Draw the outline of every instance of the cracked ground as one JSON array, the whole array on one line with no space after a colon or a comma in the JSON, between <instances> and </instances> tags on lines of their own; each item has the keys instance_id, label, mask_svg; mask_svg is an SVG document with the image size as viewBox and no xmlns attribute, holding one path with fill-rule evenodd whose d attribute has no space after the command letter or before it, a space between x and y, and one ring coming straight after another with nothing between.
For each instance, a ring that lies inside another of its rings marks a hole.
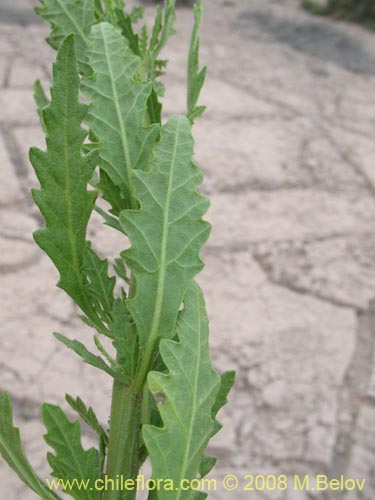
<instances>
[{"instance_id":1,"label":"cracked ground","mask_svg":"<svg viewBox=\"0 0 375 500\"><path fill-rule=\"evenodd\" d=\"M220 459L213 476L256 474L316 475L323 474L367 479L363 492L252 491L212 492L212 500L236 499L317 500L374 500L375 494L375 272L374 195L375 191L374 100L375 70L374 35L358 26L314 17L299 9L299 1L211 0L207 3L201 43L201 60L209 65L207 84L200 100L209 107L195 127L196 159L206 174L202 189L212 199L208 218L213 225L211 238L203 253L206 266L199 280L206 294L211 328L211 348L217 370L237 369L237 382L220 419L225 426L209 447ZM49 30L32 13L33 0L2 0L0 7L0 262L1 282L0 389L9 391L15 404L15 416L32 463L43 478L48 476L38 407L42 401L63 404L65 392L80 396L94 408L104 424L108 418L111 386L106 376L83 364L51 337L54 331L91 343L90 332L77 319L77 310L56 286L57 272L33 242L31 233L44 223L31 200L30 189L38 185L27 159L29 146L45 147L32 97L32 82L38 78L48 86L53 52L43 41ZM178 10L177 34L164 56L170 60L166 79L165 113L184 112L186 55L192 15L188 9ZM94 216L88 234L101 254L113 259L123 247L123 242ZM0 461L1 500L36 499ZM83 436L88 444L93 437L88 433Z\"/></svg>"}]
</instances>

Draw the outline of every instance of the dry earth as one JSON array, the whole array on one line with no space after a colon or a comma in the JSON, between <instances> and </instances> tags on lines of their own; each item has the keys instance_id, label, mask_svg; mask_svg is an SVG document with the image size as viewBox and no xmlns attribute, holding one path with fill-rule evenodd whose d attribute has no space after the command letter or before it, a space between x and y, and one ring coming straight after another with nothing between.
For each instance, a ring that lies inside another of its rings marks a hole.
<instances>
[{"instance_id":1,"label":"dry earth","mask_svg":"<svg viewBox=\"0 0 375 500\"><path fill-rule=\"evenodd\" d=\"M375 77L374 36L360 27L311 16L300 9L298 0L208 0L202 37L202 61L209 64L209 74L202 100L209 108L195 128L197 159L206 174L203 188L213 203L208 216L213 225L212 237L204 252L206 267L199 279L206 293L211 325L211 346L217 369L236 368L237 381L229 403L221 415L224 428L209 448L220 457L214 476L254 474L324 474L367 479L364 491L340 492L293 491L292 482L287 492L226 492L221 488L210 496L213 500L236 499L317 500L372 500L375 496L375 308L374 225L375 161L374 140L374 93ZM48 31L32 12L32 0L2 0L0 7L0 219L1 323L0 388L9 391L15 404L15 415L31 460L43 478L48 472L43 456L45 450L38 408L43 400L62 404L65 392L79 394L95 408L104 424L109 411L110 381L57 344L50 333L57 330L71 337L89 338L69 300L55 286L57 276L53 266L32 241L32 231L43 224L31 201L30 188L37 185L26 156L30 145L44 146L33 102L31 85L37 77L48 85L53 54L43 41ZM165 55L170 59L165 106L166 113L184 112L186 51L192 12L180 8L177 23L178 32ZM97 250L113 258L124 244L95 217L89 231ZM6 500L34 500L2 462L0 466L0 498Z\"/></svg>"}]
</instances>

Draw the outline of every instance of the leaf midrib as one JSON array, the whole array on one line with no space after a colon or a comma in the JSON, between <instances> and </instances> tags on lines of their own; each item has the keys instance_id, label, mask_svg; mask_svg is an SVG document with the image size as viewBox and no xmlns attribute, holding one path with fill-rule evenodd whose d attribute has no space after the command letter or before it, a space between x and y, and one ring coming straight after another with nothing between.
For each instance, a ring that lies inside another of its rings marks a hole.
<instances>
[{"instance_id":1,"label":"leaf midrib","mask_svg":"<svg viewBox=\"0 0 375 500\"><path fill-rule=\"evenodd\" d=\"M77 245L74 237L73 228L72 205L72 201L70 197L71 188L69 166L69 151L67 133L67 129L69 126L69 115L70 117L68 100L65 98L64 105L64 125L63 129L64 143L64 160L65 182L65 199L67 208L69 241L72 253L73 262L72 266L74 270L83 301L89 312L90 310L90 304L84 289L83 282L83 278L79 264L77 253ZM64 65L64 76L68 74L69 58L66 54Z\"/></svg>"},{"instance_id":2,"label":"leaf midrib","mask_svg":"<svg viewBox=\"0 0 375 500\"><path fill-rule=\"evenodd\" d=\"M201 340L202 330L201 313L201 309L198 298L197 290L195 290L195 297L197 316L197 324L198 324L196 340L198 348L197 350L197 354L194 358L195 362L195 371L194 384L192 384L194 389L194 395L192 407L191 417L188 428L189 429L188 434L185 445L185 453L183 461L183 466L181 469L180 479L180 483L186 476L185 470L186 470L188 460L190 453L193 432L193 428L195 417L196 406L197 392L199 373L200 362L201 356ZM181 498L182 490L178 489L176 500L178 500Z\"/></svg>"},{"instance_id":3,"label":"leaf midrib","mask_svg":"<svg viewBox=\"0 0 375 500\"><path fill-rule=\"evenodd\" d=\"M97 266L94 258L90 257L91 264L98 278L99 284L101 289L105 304L104 305L108 311L104 311L104 312L108 312L110 314L112 308L112 304L110 302L102 275L100 271L100 267Z\"/></svg>"},{"instance_id":4,"label":"leaf midrib","mask_svg":"<svg viewBox=\"0 0 375 500\"><path fill-rule=\"evenodd\" d=\"M116 85L116 81L113 74L111 62L108 50L107 41L104 31L103 23L101 23L100 27L108 70L110 79L113 98L113 100L120 129L120 134L122 147L125 160L125 168L126 184L129 189L129 193L130 201L129 199L130 208L135 209L137 205L135 200L131 177L131 173L132 167L130 157L129 143L128 143L126 131L123 121Z\"/></svg>"},{"instance_id":5,"label":"leaf midrib","mask_svg":"<svg viewBox=\"0 0 375 500\"><path fill-rule=\"evenodd\" d=\"M28 471L22 462L22 460L28 460L23 456L21 462L17 456L17 451L13 452L14 448L12 446L8 446L4 440L1 440L1 445L5 450L8 455L11 459L13 463L20 473L22 473L24 478L30 484L28 484L35 493L40 495L47 500L56 500L57 497L45 490L44 489L39 478L33 470ZM36 480L36 484L32 485ZM19 450L22 455L22 450Z\"/></svg>"},{"instance_id":6,"label":"leaf midrib","mask_svg":"<svg viewBox=\"0 0 375 500\"><path fill-rule=\"evenodd\" d=\"M74 18L74 17L71 16L69 11L68 11L64 5L60 0L56 0L62 10L67 17L72 23L75 28L76 28L78 33L87 46L88 44L88 40L86 36L83 32L80 27L76 22Z\"/></svg>"},{"instance_id":7,"label":"leaf midrib","mask_svg":"<svg viewBox=\"0 0 375 500\"><path fill-rule=\"evenodd\" d=\"M161 247L160 260L160 266L157 281L157 292L153 317L151 325L149 342L152 345L157 336L160 322L165 290L164 291L165 284L166 266L167 268L166 258L167 246L169 231L169 213L172 194L173 179L175 167L178 139L180 128L180 120L179 120L176 127L175 135L175 139L171 161L171 165L164 213L163 222Z\"/></svg>"},{"instance_id":8,"label":"leaf midrib","mask_svg":"<svg viewBox=\"0 0 375 500\"><path fill-rule=\"evenodd\" d=\"M169 210L172 193L173 179L177 153L178 138L179 134L181 121L178 119L174 135L174 143L172 157L170 163L170 170L163 222L161 247L160 260L160 265L157 280L155 304L149 335L142 363L139 370L139 375L134 384L138 388L138 384L143 387L145 377L147 376L148 366L154 350L154 345L158 334L165 291L165 277L167 264L166 259L167 244L169 231Z\"/></svg>"},{"instance_id":9,"label":"leaf midrib","mask_svg":"<svg viewBox=\"0 0 375 500\"><path fill-rule=\"evenodd\" d=\"M58 429L67 447L71 452L76 468L77 472L78 470L81 475L81 478L85 479L86 477L81 467L81 463L75 453L75 448L70 446L70 442L66 439L64 431L60 424L59 420L54 417L52 413L49 412L49 414L50 418L54 421L55 425ZM91 500L91 497L89 493L87 496L87 492L84 488L84 496L89 500ZM86 451L82 448L84 452L84 453L88 453L88 451ZM67 425L74 425L74 423L70 423ZM56 458L58 458L57 456L56 454ZM58 453L57 450L56 453Z\"/></svg>"}]
</instances>

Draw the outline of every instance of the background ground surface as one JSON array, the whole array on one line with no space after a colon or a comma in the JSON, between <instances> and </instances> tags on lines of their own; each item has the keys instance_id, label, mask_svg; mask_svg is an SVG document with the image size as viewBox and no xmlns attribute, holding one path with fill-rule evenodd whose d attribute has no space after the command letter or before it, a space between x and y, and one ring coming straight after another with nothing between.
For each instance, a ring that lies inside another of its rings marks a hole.
<instances>
[{"instance_id":1,"label":"background ground surface","mask_svg":"<svg viewBox=\"0 0 375 500\"><path fill-rule=\"evenodd\" d=\"M300 9L298 0L234 0L207 0L202 39L202 61L209 64L209 74L202 100L209 108L195 128L197 160L206 174L203 189L213 202L208 217L213 225L212 237L204 252L206 267L199 280L206 293L211 326L211 345L216 367L220 370L234 368L238 371L236 387L221 417L224 427L209 449L221 458L214 474L218 479L226 474L323 474L367 478L365 492L334 493L298 492L223 492L212 493L211 500L252 498L285 500L330 499L375 499L375 337L374 308L370 302L375 295L374 240L374 36L357 26L311 16ZM26 155L30 145L44 146L33 102L31 85L37 77L48 85L53 51L43 42L48 30L32 12L32 0L2 0L0 7L0 219L1 323L0 388L10 391L15 407L15 414L31 460L44 479L48 471L43 456L45 450L38 410L42 401L62 403L65 392L80 396L95 408L104 424L109 412L110 380L79 360L53 339L51 331L92 342L69 300L55 286L58 274L33 241L31 232L43 224L30 196L30 188L37 185ZM177 22L178 33L165 54L170 59L165 106L166 113L184 112L186 52L192 17L189 9L180 9ZM90 226L90 237L99 253L114 258L124 243L95 217ZM2 462L0 466L1 500L34 500Z\"/></svg>"}]
</instances>

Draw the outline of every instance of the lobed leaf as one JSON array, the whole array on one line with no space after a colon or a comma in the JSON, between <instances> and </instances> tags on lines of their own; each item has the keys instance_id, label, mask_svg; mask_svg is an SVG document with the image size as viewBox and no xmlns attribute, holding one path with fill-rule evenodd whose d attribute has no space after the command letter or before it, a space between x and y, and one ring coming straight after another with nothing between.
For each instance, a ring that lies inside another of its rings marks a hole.
<instances>
[{"instance_id":1,"label":"lobed leaf","mask_svg":"<svg viewBox=\"0 0 375 500\"><path fill-rule=\"evenodd\" d=\"M133 27L133 21L130 15L123 11L124 10L117 9L116 12L118 26L119 26L123 35L127 39L130 48L134 54L140 56L141 54L139 46L139 36L134 32Z\"/></svg>"},{"instance_id":2,"label":"lobed leaf","mask_svg":"<svg viewBox=\"0 0 375 500\"><path fill-rule=\"evenodd\" d=\"M36 104L39 117L42 128L45 133L46 131L43 116L43 110L49 103L49 101L43 89L41 82L39 80L35 80L33 88L34 92L34 100Z\"/></svg>"},{"instance_id":3,"label":"lobed leaf","mask_svg":"<svg viewBox=\"0 0 375 500\"><path fill-rule=\"evenodd\" d=\"M160 27L160 15L157 11L153 32L151 39L153 56L156 59L167 42L170 37L176 33L174 29L174 25L176 17L175 8L176 0L165 0L164 4L163 23L162 27Z\"/></svg>"},{"instance_id":4,"label":"lobed leaf","mask_svg":"<svg viewBox=\"0 0 375 500\"><path fill-rule=\"evenodd\" d=\"M205 110L205 106L197 106L199 96L205 80L207 68L205 66L199 71L199 48L200 44L199 37L199 30L202 18L202 0L198 0L194 6L194 18L195 18L193 30L190 43L188 62L188 76L187 115L192 124L195 119L201 116Z\"/></svg>"},{"instance_id":5,"label":"lobed leaf","mask_svg":"<svg viewBox=\"0 0 375 500\"><path fill-rule=\"evenodd\" d=\"M127 271L123 259L119 258L115 258L115 260L113 266L116 273L124 282L129 283L129 278L127 275Z\"/></svg>"},{"instance_id":6,"label":"lobed leaf","mask_svg":"<svg viewBox=\"0 0 375 500\"><path fill-rule=\"evenodd\" d=\"M46 40L52 47L57 50L64 37L72 33L75 34L77 53L80 70L85 75L89 70L86 53L88 42L88 35L92 26L96 21L96 15L98 15L98 2L91 0L39 0L43 6L35 9L36 13L52 26L51 34Z\"/></svg>"},{"instance_id":7,"label":"lobed leaf","mask_svg":"<svg viewBox=\"0 0 375 500\"><path fill-rule=\"evenodd\" d=\"M77 412L84 422L92 428L98 435L102 437L106 444L108 444L108 438L107 434L103 428L99 423L98 419L92 407L87 407L80 397L74 398L67 393L65 398L67 402L73 410Z\"/></svg>"},{"instance_id":8,"label":"lobed leaf","mask_svg":"<svg viewBox=\"0 0 375 500\"><path fill-rule=\"evenodd\" d=\"M47 488L36 474L24 453L21 442L19 429L14 426L11 402L8 393L4 392L0 397L0 454L10 467L14 470L21 480L43 500L55 500L60 498L56 494Z\"/></svg>"},{"instance_id":9,"label":"lobed leaf","mask_svg":"<svg viewBox=\"0 0 375 500\"><path fill-rule=\"evenodd\" d=\"M82 146L87 134L81 127L81 123L87 113L87 106L78 101L79 80L73 34L65 38L60 47L53 68L53 83L51 89L51 102L41 111L46 131L46 152L36 148L30 148L30 159L40 183L40 189L32 189L32 195L45 220L46 227L38 230L34 234L35 241L48 255L61 275L57 286L66 291L96 327L100 331L106 330L92 305L92 301L85 287L87 281L83 268L83 262L86 245L86 231L97 193L93 191L89 192L87 186L92 176L95 166L94 156L81 154Z\"/></svg>"},{"instance_id":10,"label":"lobed leaf","mask_svg":"<svg viewBox=\"0 0 375 500\"><path fill-rule=\"evenodd\" d=\"M78 397L75 399L68 394L67 393L65 398L67 402L73 410L77 412L77 413L87 425L91 427L97 434L99 439L99 449L100 471L103 471L107 447L108 447L108 436L106 432L103 428L99 423L98 419L94 411L90 405L89 409L82 400L82 399Z\"/></svg>"},{"instance_id":11,"label":"lobed leaf","mask_svg":"<svg viewBox=\"0 0 375 500\"><path fill-rule=\"evenodd\" d=\"M149 46L151 51L155 49L156 49L159 39L160 33L162 32L163 24L163 15L162 10L160 5L157 5L156 15L155 18L150 41L150 45Z\"/></svg>"},{"instance_id":12,"label":"lobed leaf","mask_svg":"<svg viewBox=\"0 0 375 500\"><path fill-rule=\"evenodd\" d=\"M109 324L111 321L111 315L114 299L114 290L116 282L115 276L109 277L108 272L108 259L101 260L88 244L87 245L85 249L83 261L83 270L89 282L85 285L86 292L91 298L96 311L97 316L105 323Z\"/></svg>"},{"instance_id":13,"label":"lobed leaf","mask_svg":"<svg viewBox=\"0 0 375 500\"><path fill-rule=\"evenodd\" d=\"M71 340L57 332L54 332L54 337L67 347L75 352L79 356L83 359L84 362L101 370L113 377L116 377L116 372L110 367L105 363L101 357L93 354L89 351L87 349L82 343L77 340Z\"/></svg>"},{"instance_id":14,"label":"lobed leaf","mask_svg":"<svg viewBox=\"0 0 375 500\"><path fill-rule=\"evenodd\" d=\"M175 485L180 485L182 479L192 480L198 476L203 453L211 436L214 424L211 413L220 383L219 377L213 369L210 361L208 345L208 323L203 296L197 284L192 283L187 292L184 303L184 310L180 313L177 328L179 342L164 339L160 343L160 352L168 370L167 374L151 372L148 377L148 385L157 402L164 426L160 428L149 425L143 425L143 437L150 455L154 478L171 479ZM191 490L186 491L175 489L172 491L162 490L158 492L158 498L164 500L193 500L198 492Z\"/></svg>"},{"instance_id":15,"label":"lobed leaf","mask_svg":"<svg viewBox=\"0 0 375 500\"><path fill-rule=\"evenodd\" d=\"M81 487L81 480L92 484L101 474L98 449L92 448L84 450L81 443L81 431L79 421L70 422L63 411L57 406L44 403L42 406L42 418L48 433L44 436L46 443L54 449L55 454L48 452L47 457L49 463L52 469L52 475L59 479L72 481L78 479L63 491L77 500L98 500L98 492L93 489Z\"/></svg>"},{"instance_id":16,"label":"lobed leaf","mask_svg":"<svg viewBox=\"0 0 375 500\"><path fill-rule=\"evenodd\" d=\"M125 374L132 379L136 372L138 356L138 338L129 313L123 301L118 298L114 303L112 312L113 322L111 326L111 330L114 337L113 345L117 352L117 359Z\"/></svg>"},{"instance_id":17,"label":"lobed leaf","mask_svg":"<svg viewBox=\"0 0 375 500\"><path fill-rule=\"evenodd\" d=\"M133 23L137 23L139 20L143 18L144 14L144 7L136 6L134 7L133 7L130 13L130 17Z\"/></svg>"},{"instance_id":18,"label":"lobed leaf","mask_svg":"<svg viewBox=\"0 0 375 500\"><path fill-rule=\"evenodd\" d=\"M121 226L117 217L113 216L112 216L107 212L99 207L95 206L95 211L100 215L101 215L104 221L104 224L115 229L123 234L123 230Z\"/></svg>"},{"instance_id":19,"label":"lobed leaf","mask_svg":"<svg viewBox=\"0 0 375 500\"><path fill-rule=\"evenodd\" d=\"M147 104L152 88L151 82L135 82L134 78L140 59L133 55L119 31L108 23L101 23L93 27L90 37L89 61L94 74L89 78L85 79L82 87L84 92L92 102L87 120L91 128L99 141L99 165L106 173L115 185L119 186L127 208L137 208L131 178L133 169L142 169L147 170L152 150L158 135L159 128L156 124L145 128L144 123Z\"/></svg>"},{"instance_id":20,"label":"lobed leaf","mask_svg":"<svg viewBox=\"0 0 375 500\"><path fill-rule=\"evenodd\" d=\"M111 206L109 212L116 216L118 216L121 211L126 208L126 203L121 194L121 190L117 185L113 183L110 177L102 170L100 170L100 176L99 180L96 184L96 188L100 191L104 200L108 202Z\"/></svg>"},{"instance_id":21,"label":"lobed leaf","mask_svg":"<svg viewBox=\"0 0 375 500\"><path fill-rule=\"evenodd\" d=\"M215 420L215 423L213 431L213 435L217 433L221 429L222 425L215 419L219 411L227 402L227 397L234 384L235 380L236 372L232 370L223 373L221 376L220 386L215 403L212 409L212 416Z\"/></svg>"},{"instance_id":22,"label":"lobed leaf","mask_svg":"<svg viewBox=\"0 0 375 500\"><path fill-rule=\"evenodd\" d=\"M148 115L151 123L154 123L161 124L161 118L162 106L158 99L158 95L154 87L147 102L147 105Z\"/></svg>"},{"instance_id":23,"label":"lobed leaf","mask_svg":"<svg viewBox=\"0 0 375 500\"><path fill-rule=\"evenodd\" d=\"M213 436L222 428L222 424L216 419L216 417L219 411L227 402L227 397L234 383L235 379L235 371L226 371L221 375L220 380L220 385L219 390L216 397L216 400L212 408L211 414L214 421L214 424L211 437ZM212 456L203 456L201 462L199 470L200 477L206 476L213 468L217 462L217 458ZM199 496L193 500L199 500Z\"/></svg>"},{"instance_id":24,"label":"lobed leaf","mask_svg":"<svg viewBox=\"0 0 375 500\"><path fill-rule=\"evenodd\" d=\"M127 307L136 326L140 341L140 346L147 344L148 353L152 351L160 338L171 338L175 327L178 311L191 279L204 267L198 253L209 235L210 225L201 219L209 205L208 200L196 192L202 180L202 174L192 162L193 142L189 120L182 116L173 116L161 130L161 138L155 150L150 172L133 171L133 181L137 198L140 205L140 210L125 210L120 215L120 222L131 242L131 248L122 253L125 262L132 272L136 283L135 296L127 300Z\"/></svg>"}]
</instances>

